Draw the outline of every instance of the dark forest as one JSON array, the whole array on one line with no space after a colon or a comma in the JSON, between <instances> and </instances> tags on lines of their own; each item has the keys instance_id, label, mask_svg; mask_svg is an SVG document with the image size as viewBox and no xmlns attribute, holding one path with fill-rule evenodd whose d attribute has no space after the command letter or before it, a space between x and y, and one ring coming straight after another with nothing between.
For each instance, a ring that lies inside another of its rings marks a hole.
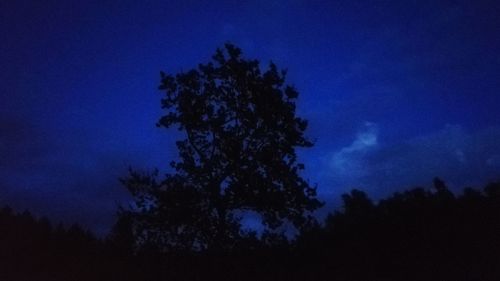
<instances>
[{"instance_id":1,"label":"dark forest","mask_svg":"<svg viewBox=\"0 0 500 281\"><path fill-rule=\"evenodd\" d=\"M500 251L500 183L492 183L481 189L465 188L461 194L455 195L448 190L442 181L435 179L435 186L429 189L417 188L398 193L375 203L361 191L355 189L343 196L343 209L330 214L324 224L311 225L291 240L279 235L263 235L259 240L254 236L241 237L234 243L232 248L224 251L177 251L161 252L151 244L136 248L130 222L123 218L117 222L111 234L104 239L99 239L76 225L69 227L54 225L44 218L36 219L28 213L16 213L7 207L0 211L0 235L1 259L0 276L1 280L498 280L500 273L499 255Z\"/></svg>"}]
</instances>

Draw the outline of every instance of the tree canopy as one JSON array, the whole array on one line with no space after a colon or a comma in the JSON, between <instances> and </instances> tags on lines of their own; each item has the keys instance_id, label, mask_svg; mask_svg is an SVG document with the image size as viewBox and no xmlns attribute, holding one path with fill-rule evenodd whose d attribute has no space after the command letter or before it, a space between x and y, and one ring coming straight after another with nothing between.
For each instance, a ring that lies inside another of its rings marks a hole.
<instances>
[{"instance_id":1,"label":"tree canopy","mask_svg":"<svg viewBox=\"0 0 500 281\"><path fill-rule=\"evenodd\" d=\"M311 147L312 143L304 136L308 121L296 116L297 89L285 83L286 71L279 70L273 62L263 72L257 60L245 59L240 49L234 45L226 44L224 49L218 49L210 62L191 70L173 75L161 72L161 83L159 88L164 94L161 104L165 112L156 126L167 128L176 127L184 133L184 138L176 142L179 153L179 159L170 163L176 173L166 175L163 179L158 179L158 173L146 174L133 171L124 182L137 200L137 208L133 211L136 224L136 231L143 239L166 248L199 249L229 247L242 233L240 222L245 211L252 211L260 214L265 227L272 231L288 222L299 229L311 219L310 213L322 205L316 198L316 189L299 175L305 166L298 162L295 148L300 147Z\"/></svg>"}]
</instances>

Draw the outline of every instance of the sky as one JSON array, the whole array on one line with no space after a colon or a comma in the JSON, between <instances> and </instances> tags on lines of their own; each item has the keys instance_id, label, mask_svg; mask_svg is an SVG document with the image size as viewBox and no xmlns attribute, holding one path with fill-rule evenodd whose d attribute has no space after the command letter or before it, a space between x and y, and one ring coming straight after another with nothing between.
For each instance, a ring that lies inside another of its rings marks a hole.
<instances>
[{"instance_id":1,"label":"sky","mask_svg":"<svg viewBox=\"0 0 500 281\"><path fill-rule=\"evenodd\" d=\"M156 128L155 124L162 113L160 107L159 72L176 73L209 61L216 48L229 41L242 48L245 57L259 59L264 69L270 60L288 71L287 81L299 90L298 115L309 120L308 136L316 146L299 152L300 160L306 164L305 178L318 186L319 197L327 203L325 211L339 205L340 194L357 187L376 199L413 186L430 186L435 175L442 178L456 191L466 186L478 186L500 178L500 1L307 1L299 0L281 1L83 1L63 0L33 1L0 1L0 170L0 205L8 204L17 210L27 209L36 214L67 222L77 222L99 233L108 232L118 205L129 203L130 197L118 179L127 175L128 167L167 170L168 163L178 155L174 143L179 135L172 131Z\"/></svg>"}]
</instances>

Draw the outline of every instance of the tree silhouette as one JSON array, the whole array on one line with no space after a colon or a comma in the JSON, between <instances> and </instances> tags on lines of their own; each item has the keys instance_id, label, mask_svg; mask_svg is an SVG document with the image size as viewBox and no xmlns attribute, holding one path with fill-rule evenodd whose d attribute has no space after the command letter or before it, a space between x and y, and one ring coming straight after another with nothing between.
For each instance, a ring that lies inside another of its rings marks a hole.
<instances>
[{"instance_id":1,"label":"tree silhouette","mask_svg":"<svg viewBox=\"0 0 500 281\"><path fill-rule=\"evenodd\" d=\"M135 212L136 233L140 233L140 240L146 243L154 243L166 248L185 249L201 249L230 247L231 243L241 235L240 228L241 215L247 210L259 213L267 229L271 231L288 222L300 229L311 217L309 213L322 205L316 198L316 190L298 174L305 166L297 162L296 147L309 147L313 144L304 137L307 121L296 116L295 105L298 93L294 88L285 84L286 71L281 71L271 62L267 70L262 71L257 60L244 59L240 49L228 43L224 49L218 49L210 63L200 65L195 69L174 75L168 75L162 72L160 89L165 93L161 107L167 112L158 122L157 126L168 128L175 126L184 133L185 138L176 142L179 153L179 161L170 163L177 173L168 175L162 180L158 179L157 173L148 174L132 171L124 183L137 200Z\"/></svg>"}]
</instances>

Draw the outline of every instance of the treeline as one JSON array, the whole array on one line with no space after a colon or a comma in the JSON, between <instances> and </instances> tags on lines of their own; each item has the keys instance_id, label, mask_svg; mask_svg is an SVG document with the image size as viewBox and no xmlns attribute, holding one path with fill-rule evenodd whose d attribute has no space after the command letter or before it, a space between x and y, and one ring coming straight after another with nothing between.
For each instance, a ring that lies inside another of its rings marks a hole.
<instances>
[{"instance_id":1,"label":"treeline","mask_svg":"<svg viewBox=\"0 0 500 281\"><path fill-rule=\"evenodd\" d=\"M323 224L312 224L291 242L281 235L268 233L261 237L250 235L235 242L231 250L222 252L161 252L152 245L136 246L126 220L119 220L107 239L99 239L76 225L66 228L60 225L54 226L46 219L35 219L28 213L17 214L7 208L0 210L0 280L500 280L500 182L488 184L483 190L467 188L459 195L452 194L441 180L435 179L433 189L418 188L393 194L391 197L374 202L363 191L355 190L343 195L343 207L329 216Z\"/></svg>"},{"instance_id":2,"label":"treeline","mask_svg":"<svg viewBox=\"0 0 500 281\"><path fill-rule=\"evenodd\" d=\"M488 184L482 191L467 187L458 197L450 192L443 182L436 177L433 190L417 188L393 195L376 203L369 199L363 191L355 190L343 195L344 209L329 216L324 228L319 227L302 235L298 241L297 246L300 257L312 261L313 267L310 272L329 275L333 272L343 280L500 280L500 182Z\"/></svg>"},{"instance_id":3,"label":"treeline","mask_svg":"<svg viewBox=\"0 0 500 281\"><path fill-rule=\"evenodd\" d=\"M26 211L22 213L15 213L10 207L4 207L0 212L0 280L124 280L134 271L126 268L126 257L118 255L119 251L109 239L98 239L95 235L76 224L67 227L62 224L53 225L47 218L36 218Z\"/></svg>"}]
</instances>

